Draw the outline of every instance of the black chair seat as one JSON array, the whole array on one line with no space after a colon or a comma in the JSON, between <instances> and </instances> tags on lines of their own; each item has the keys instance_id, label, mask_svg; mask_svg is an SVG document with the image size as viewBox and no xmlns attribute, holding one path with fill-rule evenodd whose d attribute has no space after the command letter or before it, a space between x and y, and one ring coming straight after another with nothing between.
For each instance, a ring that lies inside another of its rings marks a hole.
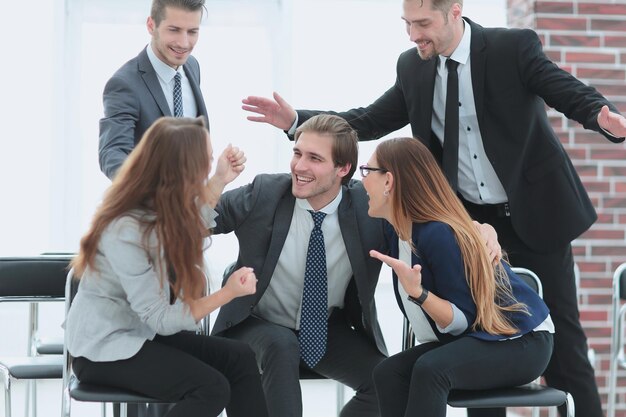
<instances>
[{"instance_id":1,"label":"black chair seat","mask_svg":"<svg viewBox=\"0 0 626 417\"><path fill-rule=\"evenodd\" d=\"M0 361L0 366L6 367L13 378L18 379L57 379L62 378L63 370L63 356L57 356L33 357L3 357Z\"/></svg>"},{"instance_id":2,"label":"black chair seat","mask_svg":"<svg viewBox=\"0 0 626 417\"><path fill-rule=\"evenodd\" d=\"M81 402L124 403L168 403L168 401L159 400L148 396L122 389L100 385L96 385L81 383L74 377L69 385L69 391L71 398Z\"/></svg>"},{"instance_id":3,"label":"black chair seat","mask_svg":"<svg viewBox=\"0 0 626 417\"><path fill-rule=\"evenodd\" d=\"M453 407L464 408L488 408L511 407L545 407L563 404L567 401L567 394L557 389L541 385L534 383L529 384L517 387L485 390L452 390L448 398L448 404Z\"/></svg>"}]
</instances>

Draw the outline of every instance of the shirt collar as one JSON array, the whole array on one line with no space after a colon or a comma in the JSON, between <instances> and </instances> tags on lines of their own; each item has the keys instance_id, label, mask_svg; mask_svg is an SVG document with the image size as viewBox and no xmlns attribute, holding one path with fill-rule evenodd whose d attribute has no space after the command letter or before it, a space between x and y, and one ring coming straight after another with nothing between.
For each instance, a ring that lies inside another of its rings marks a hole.
<instances>
[{"instance_id":1,"label":"shirt collar","mask_svg":"<svg viewBox=\"0 0 626 417\"><path fill-rule=\"evenodd\" d=\"M177 72L180 72L183 76L183 65L179 66L178 70L174 69L159 59L154 52L150 43L146 48L148 57L155 71L160 78L167 83L171 82Z\"/></svg>"},{"instance_id":2,"label":"shirt collar","mask_svg":"<svg viewBox=\"0 0 626 417\"><path fill-rule=\"evenodd\" d=\"M342 188L340 188L338 195L328 204L324 207L318 211L324 212L327 215L331 214L337 211L339 205L342 199ZM299 208L306 210L315 211L306 199L302 199L296 198L296 203Z\"/></svg>"},{"instance_id":3,"label":"shirt collar","mask_svg":"<svg viewBox=\"0 0 626 417\"><path fill-rule=\"evenodd\" d=\"M450 57L440 56L440 64L439 64L442 68L445 67L445 63L448 58L452 59L457 62L464 65L468 62L470 55L471 33L471 27L467 21L463 20L464 26L464 31L463 35L459 44L453 52Z\"/></svg>"}]
</instances>

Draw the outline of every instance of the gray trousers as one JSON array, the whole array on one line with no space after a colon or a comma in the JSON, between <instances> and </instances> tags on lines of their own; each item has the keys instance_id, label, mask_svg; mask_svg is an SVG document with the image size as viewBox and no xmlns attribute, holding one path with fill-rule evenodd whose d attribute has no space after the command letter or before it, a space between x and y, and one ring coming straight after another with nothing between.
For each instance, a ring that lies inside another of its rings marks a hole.
<instances>
[{"instance_id":1,"label":"gray trousers","mask_svg":"<svg viewBox=\"0 0 626 417\"><path fill-rule=\"evenodd\" d=\"M298 338L294 330L251 316L234 327L224 332L223 336L241 341L247 342L255 353L259 367L262 373L262 382L270 417L302 417L302 399L299 378L299 369L306 366L300 359ZM340 382L355 390L356 394L343 408L340 417L380 417L372 374L373 369L386 357L375 347L374 343L348 326L341 310L336 310L329 319L327 348L324 357L312 370L323 376Z\"/></svg>"}]
</instances>

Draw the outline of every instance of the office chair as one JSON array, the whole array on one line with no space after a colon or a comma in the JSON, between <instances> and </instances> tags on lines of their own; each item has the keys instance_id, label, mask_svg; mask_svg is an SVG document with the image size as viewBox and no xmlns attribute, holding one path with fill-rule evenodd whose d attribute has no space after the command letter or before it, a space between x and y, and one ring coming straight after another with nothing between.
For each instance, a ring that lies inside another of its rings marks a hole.
<instances>
[{"instance_id":1,"label":"office chair","mask_svg":"<svg viewBox=\"0 0 626 417\"><path fill-rule=\"evenodd\" d=\"M448 405L458 408L482 408L533 407L533 417L538 416L538 407L556 407L565 404L567 411L567 417L574 417L575 413L574 401L570 394L560 390L534 382L523 386L485 390L452 390L448 398ZM526 268L511 268L519 276L533 289L541 296L543 295L542 285L536 274ZM405 316L403 328L403 349L405 350L415 345L415 338L409 322Z\"/></svg>"},{"instance_id":2,"label":"office chair","mask_svg":"<svg viewBox=\"0 0 626 417\"><path fill-rule=\"evenodd\" d=\"M610 355L610 368L608 386L609 388L607 406L607 417L614 417L616 413L617 381L619 369L626 369L626 356L624 350L624 320L626 313L626 304L621 303L626 300L626 263L623 263L616 268L613 277L612 308L612 331Z\"/></svg>"},{"instance_id":3,"label":"office chair","mask_svg":"<svg viewBox=\"0 0 626 417\"><path fill-rule=\"evenodd\" d=\"M120 417L127 417L127 408L128 404L167 404L168 402L123 389L91 384L81 383L73 373L71 365L72 361L71 355L68 351L64 342L63 351L63 367L62 371L63 375L62 417L70 417L71 413L71 400L85 402L102 403L102 416L106 414L106 403L119 404L120 410ZM65 316L67 317L72 301L78 290L79 280L74 278L74 271L72 268L67 275L65 286ZM207 316L201 323L201 334L209 334L209 319ZM209 283L207 275L203 272L205 279L205 287L207 294L209 291Z\"/></svg>"},{"instance_id":4,"label":"office chair","mask_svg":"<svg viewBox=\"0 0 626 417\"><path fill-rule=\"evenodd\" d=\"M64 258L44 256L35 257L22 257L0 258L0 302L25 302L30 303L29 317L28 356L16 357L0 357L0 371L5 393L5 417L11 417L11 386L13 380L17 380L58 379L62 378L63 359L61 355L55 355L40 357L35 355L32 343L38 330L38 302L64 301L64 282L69 258ZM28 384L25 409L28 415L30 401L28 397L32 398L33 415L36 415L36 387L33 383L31 390Z\"/></svg>"}]
</instances>

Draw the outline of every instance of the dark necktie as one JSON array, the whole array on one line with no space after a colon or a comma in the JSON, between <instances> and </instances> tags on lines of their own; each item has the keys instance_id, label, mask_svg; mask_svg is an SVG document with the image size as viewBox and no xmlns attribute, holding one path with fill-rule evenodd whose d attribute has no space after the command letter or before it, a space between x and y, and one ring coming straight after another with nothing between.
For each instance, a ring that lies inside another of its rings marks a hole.
<instances>
[{"instance_id":1,"label":"dark necktie","mask_svg":"<svg viewBox=\"0 0 626 417\"><path fill-rule=\"evenodd\" d=\"M448 72L447 81L447 88L445 112L445 117L444 136L442 164L445 175L454 191L458 190L458 159L459 137L459 101L457 68L459 63L451 59L446 59L446 67Z\"/></svg>"},{"instance_id":2,"label":"dark necktie","mask_svg":"<svg viewBox=\"0 0 626 417\"><path fill-rule=\"evenodd\" d=\"M181 78L181 74L177 71L174 78L173 103L174 113L174 117L183 117L183 104L182 99Z\"/></svg>"},{"instance_id":3,"label":"dark necktie","mask_svg":"<svg viewBox=\"0 0 626 417\"><path fill-rule=\"evenodd\" d=\"M321 226L326 214L322 212L309 211L314 221L314 227L311 233L308 247L305 272L299 335L300 355L304 362L312 369L324 355L326 349L327 335L327 306L328 302L327 287L327 272L324 239Z\"/></svg>"}]
</instances>

